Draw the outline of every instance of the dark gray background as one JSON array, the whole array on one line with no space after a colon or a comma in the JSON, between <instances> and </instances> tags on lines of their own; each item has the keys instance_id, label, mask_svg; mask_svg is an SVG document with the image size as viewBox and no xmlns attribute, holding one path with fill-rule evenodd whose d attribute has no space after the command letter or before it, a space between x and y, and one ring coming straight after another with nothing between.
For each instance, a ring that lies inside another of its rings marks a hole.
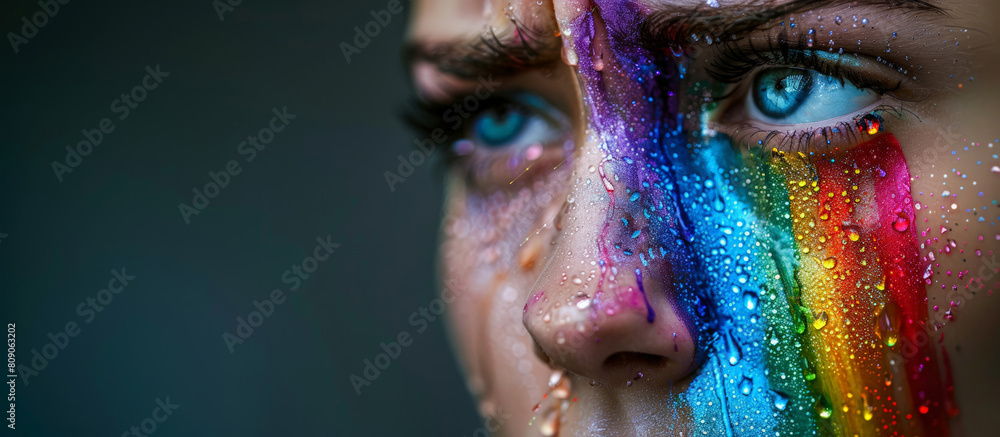
<instances>
[{"instance_id":1,"label":"dark gray background","mask_svg":"<svg viewBox=\"0 0 1000 437\"><path fill-rule=\"evenodd\" d=\"M471 435L481 425L454 362L441 320L418 335L408 317L435 297L434 260L442 189L435 164L424 164L391 194L383 177L414 138L397 117L409 91L399 53L410 3L348 64L339 50L385 1L356 2L245 0L221 22L210 1L69 2L15 54L5 35L22 31L20 19L41 10L36 1L11 0L0 5L0 30L5 36L0 52L0 121L0 235L0 322L17 324L18 364L29 364L32 349L40 349L68 322L78 322L81 331L38 375L17 386L17 432L4 428L0 435L120 435L149 416L158 397L181 406L154 435ZM311 253L317 236L329 235L342 246L231 355L220 337L274 288L286 289L281 273ZM412 333L415 341L358 397L347 379L402 330ZM61 184L50 167L105 116L117 126ZM232 158L244 169L187 225L177 208ZM236 152L238 143L267 125L273 107L284 107L297 116L252 163ZM122 121L110 109L111 102L142 81L145 67L158 65L171 75ZM87 325L75 307L107 285L113 268L124 269L137 278Z\"/></svg>"}]
</instances>

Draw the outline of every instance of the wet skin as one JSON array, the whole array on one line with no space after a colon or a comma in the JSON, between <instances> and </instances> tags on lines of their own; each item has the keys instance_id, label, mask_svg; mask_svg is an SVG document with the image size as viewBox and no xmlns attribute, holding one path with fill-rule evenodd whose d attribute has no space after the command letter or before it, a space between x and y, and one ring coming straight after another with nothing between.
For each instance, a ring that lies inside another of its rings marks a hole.
<instances>
[{"instance_id":1,"label":"wet skin","mask_svg":"<svg viewBox=\"0 0 1000 437\"><path fill-rule=\"evenodd\" d=\"M998 112L996 75L989 73L992 46L966 51L986 40L975 28L987 28L983 2L955 2L945 14L916 6L891 8L881 2L762 2L720 1L717 9L700 2L460 2L427 0L416 4L411 31L413 76L419 96L430 102L465 102L462 124L432 112L453 135L440 254L442 280L460 296L448 305L449 326L470 388L483 415L509 414L501 435L638 435L803 433L876 435L887 433L938 435L963 426L974 435L990 423L989 409L980 406L999 386L988 365L1000 349L995 340L975 334L994 325L996 273L998 174L990 172L1000 145L990 145ZM478 41L487 25L508 50L528 39L530 50L516 51L493 63ZM543 114L527 133L501 138L517 124L512 111ZM484 77L501 83L498 93L475 95ZM793 111L780 105L811 92ZM752 62L748 72L735 74L729 66ZM771 18L767 11L789 6Z\"/></svg>"}]
</instances>

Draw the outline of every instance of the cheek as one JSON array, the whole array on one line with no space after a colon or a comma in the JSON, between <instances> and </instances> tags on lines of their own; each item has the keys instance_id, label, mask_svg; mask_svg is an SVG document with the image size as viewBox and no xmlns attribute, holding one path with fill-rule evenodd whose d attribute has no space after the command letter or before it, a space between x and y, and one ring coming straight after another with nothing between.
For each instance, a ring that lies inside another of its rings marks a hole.
<instances>
[{"instance_id":1,"label":"cheek","mask_svg":"<svg viewBox=\"0 0 1000 437\"><path fill-rule=\"evenodd\" d=\"M543 265L550 249L558 203L566 195L561 192L567 173L557 171L516 191L499 190L486 194L465 188L458 181L453 181L442 227L442 242L439 254L443 279L453 285L458 297L449 304L450 327L472 391L480 400L482 411L502 404L506 411L522 411L533 395L544 391L549 369L535 357L531 340L521 322L523 305L529 288L538 276L539 265Z\"/></svg>"},{"instance_id":2,"label":"cheek","mask_svg":"<svg viewBox=\"0 0 1000 437\"><path fill-rule=\"evenodd\" d=\"M911 194L916 212L914 224L916 228L920 260L926 264L933 264L933 284L929 284L930 317L935 323L946 324L954 320L955 310L972 300L979 293L1000 289L992 257L1000 246L1000 239L995 228L998 218L996 213L1000 171L996 166L997 141L982 143L969 140L964 134L969 130L958 123L951 123L946 119L929 119L926 127L910 130L899 138L911 175Z\"/></svg>"},{"instance_id":3,"label":"cheek","mask_svg":"<svg viewBox=\"0 0 1000 437\"><path fill-rule=\"evenodd\" d=\"M488 194L460 188L455 190L448 202L446 216L442 226L442 246L440 255L446 272L450 275L464 278L479 286L489 283L498 274L526 275L530 273L539 258L543 256L541 245L528 243L543 240L532 236L544 236L546 230L554 227L556 201L562 191L560 181L566 177L565 172L558 172L517 191L496 190Z\"/></svg>"}]
</instances>

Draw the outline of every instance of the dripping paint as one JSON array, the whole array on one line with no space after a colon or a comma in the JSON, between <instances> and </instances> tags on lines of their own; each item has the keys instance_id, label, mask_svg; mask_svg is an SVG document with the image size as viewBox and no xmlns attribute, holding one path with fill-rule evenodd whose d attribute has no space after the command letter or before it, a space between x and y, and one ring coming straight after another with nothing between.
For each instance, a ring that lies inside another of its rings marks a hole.
<instances>
[{"instance_id":1,"label":"dripping paint","mask_svg":"<svg viewBox=\"0 0 1000 437\"><path fill-rule=\"evenodd\" d=\"M674 268L670 300L685 310L686 324L693 329L702 366L680 401L688 412L693 435L947 435L949 419L954 410L938 344L914 341L928 328L924 269L919 259L909 172L898 141L876 118L864 118L858 127L872 137L851 149L814 155L776 150L740 151L726 135L704 135L699 127L688 127L681 111L686 71L685 58L672 53L649 53L622 35L629 35L641 13L630 3L599 1L572 24L572 56L582 80L589 117L588 136L606 154L598 169L610 200L608 216L627 215L633 219L607 220L598 245L602 270L638 253L646 261L659 257ZM613 247L604 244L611 226L638 226L635 217L644 217L642 231L628 229L631 240ZM641 268L634 272L651 322L655 316L646 298ZM924 346L903 353L903 344Z\"/></svg>"}]
</instances>

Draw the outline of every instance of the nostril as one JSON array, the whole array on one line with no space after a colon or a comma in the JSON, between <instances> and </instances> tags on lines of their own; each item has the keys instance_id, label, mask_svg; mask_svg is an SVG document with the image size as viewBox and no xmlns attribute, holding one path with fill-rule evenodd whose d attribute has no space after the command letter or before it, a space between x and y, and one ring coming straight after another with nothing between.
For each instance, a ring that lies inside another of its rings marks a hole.
<instances>
[{"instance_id":1,"label":"nostril","mask_svg":"<svg viewBox=\"0 0 1000 437\"><path fill-rule=\"evenodd\" d=\"M615 370L626 367L640 366L646 368L654 368L665 367L669 359L660 355L628 351L630 352L617 352L607 357L604 361L603 366L608 370Z\"/></svg>"}]
</instances>

